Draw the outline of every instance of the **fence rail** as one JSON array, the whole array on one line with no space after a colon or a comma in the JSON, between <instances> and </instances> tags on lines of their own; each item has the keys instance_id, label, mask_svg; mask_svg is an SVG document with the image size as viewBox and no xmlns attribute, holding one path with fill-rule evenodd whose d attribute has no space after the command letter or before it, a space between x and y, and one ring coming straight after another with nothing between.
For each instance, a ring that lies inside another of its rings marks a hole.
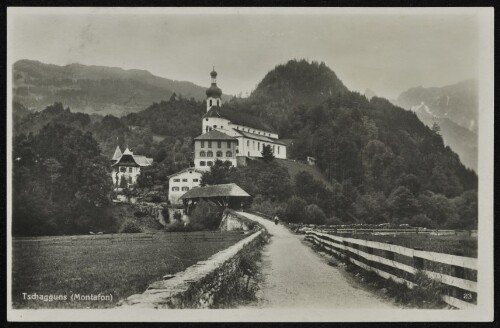
<instances>
[{"instance_id":1,"label":"fence rail","mask_svg":"<svg viewBox=\"0 0 500 328\"><path fill-rule=\"evenodd\" d=\"M327 251L337 256L346 258L352 263L369 271L373 272L386 279L391 279L398 283L405 284L410 288L415 288L416 284L415 274L421 272L431 279L439 282L443 285L445 292L442 296L442 300L452 306L462 309L474 308L477 304L477 259L473 258L425 251L391 244L332 235L316 231L306 231L306 238Z\"/></svg>"},{"instance_id":2,"label":"fence rail","mask_svg":"<svg viewBox=\"0 0 500 328\"><path fill-rule=\"evenodd\" d=\"M341 234L363 234L367 233L374 234L421 234L444 235L451 235L466 234L473 235L477 236L477 230L454 230L432 229L408 228L343 228L329 228L327 229L320 229L321 232Z\"/></svg>"}]
</instances>

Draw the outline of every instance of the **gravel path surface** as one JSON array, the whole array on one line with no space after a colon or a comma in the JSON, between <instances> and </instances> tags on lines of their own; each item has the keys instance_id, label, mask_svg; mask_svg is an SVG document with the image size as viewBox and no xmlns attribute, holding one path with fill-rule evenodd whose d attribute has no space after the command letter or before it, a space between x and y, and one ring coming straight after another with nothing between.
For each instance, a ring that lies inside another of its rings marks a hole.
<instances>
[{"instance_id":1,"label":"gravel path surface","mask_svg":"<svg viewBox=\"0 0 500 328\"><path fill-rule=\"evenodd\" d=\"M263 251L263 260L262 267L263 283L257 296L258 300L249 307L268 308L346 308L354 309L367 308L398 308L395 304L363 289L360 283L349 277L339 269L328 265L322 257L302 242L303 236L293 234L288 229L281 225L276 225L270 221L249 213L239 212L243 215L264 225L272 236L269 244L266 245Z\"/></svg>"}]
</instances>

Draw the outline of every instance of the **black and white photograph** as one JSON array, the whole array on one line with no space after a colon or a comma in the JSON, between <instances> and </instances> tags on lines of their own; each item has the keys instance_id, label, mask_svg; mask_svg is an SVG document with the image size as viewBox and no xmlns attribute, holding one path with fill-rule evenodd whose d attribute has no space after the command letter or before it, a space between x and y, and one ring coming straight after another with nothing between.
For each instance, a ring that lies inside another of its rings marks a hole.
<instances>
[{"instance_id":1,"label":"black and white photograph","mask_svg":"<svg viewBox=\"0 0 500 328\"><path fill-rule=\"evenodd\" d=\"M155 8L69 7L7 7L7 313L9 321L119 321L123 322L240 321L380 322L385 321L493 321L493 82L494 45L493 8L263 8L159 7Z\"/></svg>"}]
</instances>

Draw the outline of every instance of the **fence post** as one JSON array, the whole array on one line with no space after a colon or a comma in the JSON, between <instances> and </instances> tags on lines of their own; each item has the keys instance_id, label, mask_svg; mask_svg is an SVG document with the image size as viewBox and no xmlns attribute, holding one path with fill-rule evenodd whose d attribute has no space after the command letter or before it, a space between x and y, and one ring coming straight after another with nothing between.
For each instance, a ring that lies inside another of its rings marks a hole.
<instances>
[{"instance_id":1,"label":"fence post","mask_svg":"<svg viewBox=\"0 0 500 328\"><path fill-rule=\"evenodd\" d=\"M424 260L423 258L417 257L414 254L413 257L413 267L418 270L423 270L424 268ZM414 250L418 250L422 251L423 249L418 247L414 247Z\"/></svg>"},{"instance_id":2,"label":"fence post","mask_svg":"<svg viewBox=\"0 0 500 328\"><path fill-rule=\"evenodd\" d=\"M394 253L390 251L386 251L388 250L384 251L384 253L387 259L394 261ZM391 241L386 241L386 243L391 245L394 243Z\"/></svg>"}]
</instances>

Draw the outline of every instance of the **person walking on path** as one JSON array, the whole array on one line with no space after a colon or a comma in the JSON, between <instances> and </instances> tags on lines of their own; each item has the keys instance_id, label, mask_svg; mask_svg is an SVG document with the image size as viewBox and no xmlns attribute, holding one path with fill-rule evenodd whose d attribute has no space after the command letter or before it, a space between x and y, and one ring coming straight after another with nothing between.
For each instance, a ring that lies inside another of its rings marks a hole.
<instances>
[{"instance_id":1,"label":"person walking on path","mask_svg":"<svg viewBox=\"0 0 500 328\"><path fill-rule=\"evenodd\" d=\"M274 220L275 225L278 225L279 221L279 219L277 215L275 215L273 220Z\"/></svg>"}]
</instances>

